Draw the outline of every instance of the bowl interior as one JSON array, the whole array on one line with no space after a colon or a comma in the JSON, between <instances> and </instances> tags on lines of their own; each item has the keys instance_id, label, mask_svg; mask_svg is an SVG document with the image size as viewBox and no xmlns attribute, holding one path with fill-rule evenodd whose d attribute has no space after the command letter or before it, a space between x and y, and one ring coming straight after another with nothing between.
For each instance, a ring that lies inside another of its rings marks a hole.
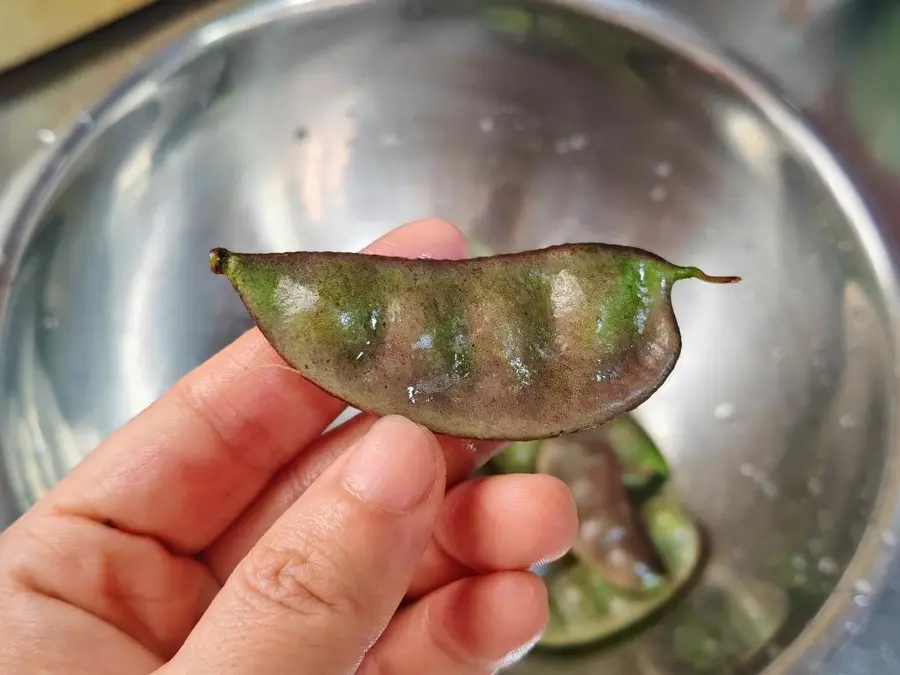
<instances>
[{"instance_id":1,"label":"bowl interior","mask_svg":"<svg viewBox=\"0 0 900 675\"><path fill-rule=\"evenodd\" d=\"M249 319L230 287L208 272L205 255L212 246L258 251L304 249L356 250L398 224L427 216L444 217L493 252L513 251L569 241L600 241L645 247L680 264L700 266L711 274L740 274L745 282L725 288L687 282L676 287L673 298L685 345L672 377L636 414L674 465L674 490L709 533L712 554L701 584L715 592L688 595L665 617L611 648L566 658L536 653L514 668L520 673L723 673L766 666L808 626L853 560L881 494L892 450L893 335L886 287L868 236L805 148L743 97L726 78L620 26L554 7L483 3L355 3L298 3L288 10L271 7L208 26L192 39L197 53L153 74L118 98L91 124L36 219L19 224L18 269L2 309L0 428L10 518L28 506L109 433L147 405L183 374L249 327ZM862 578L855 592L870 590Z\"/></svg>"}]
</instances>

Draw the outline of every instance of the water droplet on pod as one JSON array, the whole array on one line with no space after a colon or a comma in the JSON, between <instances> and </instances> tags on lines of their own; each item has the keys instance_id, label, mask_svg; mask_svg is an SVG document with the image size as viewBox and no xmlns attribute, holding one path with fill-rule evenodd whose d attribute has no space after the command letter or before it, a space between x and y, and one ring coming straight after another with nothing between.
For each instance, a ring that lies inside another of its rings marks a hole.
<instances>
[{"instance_id":1,"label":"water droplet on pod","mask_svg":"<svg viewBox=\"0 0 900 675\"><path fill-rule=\"evenodd\" d=\"M852 415L846 414L840 417L839 422L841 427L846 429L855 428L857 425L857 421Z\"/></svg>"},{"instance_id":2,"label":"water droplet on pod","mask_svg":"<svg viewBox=\"0 0 900 675\"><path fill-rule=\"evenodd\" d=\"M715 418L721 421L725 421L731 419L735 413L735 408L734 404L727 402L723 402L716 406L714 413Z\"/></svg>"},{"instance_id":3,"label":"water droplet on pod","mask_svg":"<svg viewBox=\"0 0 900 675\"><path fill-rule=\"evenodd\" d=\"M839 567L836 561L830 557L826 556L819 559L817 567L820 573L831 576L838 573Z\"/></svg>"},{"instance_id":4,"label":"water droplet on pod","mask_svg":"<svg viewBox=\"0 0 900 675\"><path fill-rule=\"evenodd\" d=\"M660 161L655 165L654 171L656 175L662 178L669 177L672 173L673 169L671 163L664 161Z\"/></svg>"}]
</instances>

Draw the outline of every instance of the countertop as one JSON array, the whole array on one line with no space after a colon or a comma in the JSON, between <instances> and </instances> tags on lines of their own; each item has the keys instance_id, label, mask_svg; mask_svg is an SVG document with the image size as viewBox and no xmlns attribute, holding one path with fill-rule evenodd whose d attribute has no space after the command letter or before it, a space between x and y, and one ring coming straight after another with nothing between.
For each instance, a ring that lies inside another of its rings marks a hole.
<instances>
[{"instance_id":1,"label":"countertop","mask_svg":"<svg viewBox=\"0 0 900 675\"><path fill-rule=\"evenodd\" d=\"M900 3L887 0L655 0L688 15L715 38L749 62L813 122L859 184L872 209L900 244ZM176 36L222 10L240 4L235 0L194 0L188 2L160 1L91 35L0 76L0 187L38 149L104 94L143 59ZM874 604L868 624L847 626L848 638L826 671L831 675L900 675L900 561L895 561L888 586Z\"/></svg>"},{"instance_id":2,"label":"countertop","mask_svg":"<svg viewBox=\"0 0 900 675\"><path fill-rule=\"evenodd\" d=\"M4 71L13 66L21 64L52 47L57 47L153 2L155 0L43 0L39 4L28 0L6 0L0 7L0 68Z\"/></svg>"}]
</instances>

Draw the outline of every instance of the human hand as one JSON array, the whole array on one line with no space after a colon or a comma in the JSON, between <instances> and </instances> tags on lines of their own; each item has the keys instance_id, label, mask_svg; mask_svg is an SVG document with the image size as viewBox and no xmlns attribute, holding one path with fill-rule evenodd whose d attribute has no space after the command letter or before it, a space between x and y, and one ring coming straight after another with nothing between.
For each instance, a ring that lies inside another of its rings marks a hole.
<instances>
[{"instance_id":1,"label":"human hand","mask_svg":"<svg viewBox=\"0 0 900 675\"><path fill-rule=\"evenodd\" d=\"M558 557L570 547L578 522L568 488L548 475L513 475L465 480L474 467L498 449L496 445L435 436L403 418L360 415L323 435L345 406L288 368L255 328L181 380L159 400L111 436L0 537L0 673L122 675L154 672L166 675L242 674L479 675L492 672L540 635L549 611L542 581L526 570L540 560ZM447 222L428 220L398 228L366 249L371 253L452 258L465 255L464 237Z\"/></svg>"}]
</instances>

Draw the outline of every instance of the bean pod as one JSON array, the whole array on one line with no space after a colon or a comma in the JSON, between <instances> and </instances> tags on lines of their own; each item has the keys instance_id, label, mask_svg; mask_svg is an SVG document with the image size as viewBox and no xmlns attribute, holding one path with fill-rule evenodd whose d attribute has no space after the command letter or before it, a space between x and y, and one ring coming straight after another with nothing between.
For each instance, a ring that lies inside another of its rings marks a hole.
<instances>
[{"instance_id":1,"label":"bean pod","mask_svg":"<svg viewBox=\"0 0 900 675\"><path fill-rule=\"evenodd\" d=\"M669 297L673 283L693 277L712 283L732 283L738 277L711 277L694 267L678 267L653 254L635 248L589 243L560 245L532 251L462 260L409 259L341 252L236 253L218 247L209 253L212 272L226 275L264 335L283 359L316 385L358 409L380 415L399 414L442 434L475 439L526 440L546 438L597 426L641 404L663 384L674 367L681 351L681 337Z\"/></svg>"}]
</instances>

